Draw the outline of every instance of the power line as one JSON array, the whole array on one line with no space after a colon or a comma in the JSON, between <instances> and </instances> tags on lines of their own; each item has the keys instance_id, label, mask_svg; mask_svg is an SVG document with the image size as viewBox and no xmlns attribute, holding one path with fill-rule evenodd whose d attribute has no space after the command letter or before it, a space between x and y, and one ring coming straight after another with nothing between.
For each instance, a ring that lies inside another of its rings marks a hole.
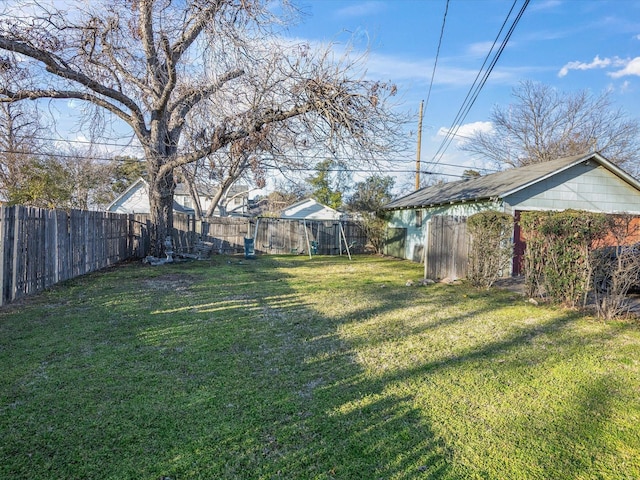
<instances>
[{"instance_id":1,"label":"power line","mask_svg":"<svg viewBox=\"0 0 640 480\"><path fill-rule=\"evenodd\" d=\"M316 172L319 170L314 167L283 167L275 165L263 164L264 170L296 172ZM332 173L373 173L376 171L371 168L332 168L325 171ZM395 174L411 174L415 173L415 169L386 168L380 170L380 173ZM421 170L421 174L432 176L444 176L458 178L463 178L465 175L459 174ZM75 155L56 154L43 156L47 157L62 158L79 161L83 159ZM451 164L438 164L441 166L463 169L468 169L469 167ZM11 152L4 150L0 150L0 154L5 153L9 153L31 155L24 152ZM104 161L114 161L115 159L97 159L91 156L91 160ZM480 168L479 170L487 172L494 171L490 169ZM123 159L117 159L119 161L126 161Z\"/></svg>"},{"instance_id":2,"label":"power line","mask_svg":"<svg viewBox=\"0 0 640 480\"><path fill-rule=\"evenodd\" d=\"M446 143L456 135L452 133L456 125L459 125L462 119L462 114L468 101L470 102L470 97L483 70L501 35L517 3L517 0L514 1L505 19L502 24L500 29L476 76L459 109L450 127L447 131L444 138L432 159L433 162L442 151L440 159L448 147L450 143Z\"/></svg>"},{"instance_id":3,"label":"power line","mask_svg":"<svg viewBox=\"0 0 640 480\"><path fill-rule=\"evenodd\" d=\"M516 5L517 0L514 1L497 35L478 72L453 121L438 149L432 158L432 162L437 163L436 158L442 151L441 159L452 140L455 135L454 128L457 132L456 126L460 125L463 118L463 112L468 102L471 102L470 98L475 88L479 78L505 27Z\"/></svg>"},{"instance_id":4,"label":"power line","mask_svg":"<svg viewBox=\"0 0 640 480\"><path fill-rule=\"evenodd\" d=\"M518 0L514 0L509 12L502 25L473 83L452 123L438 149L432 158L432 164L437 165L450 145L453 139L476 100L480 92L484 86L506 46L517 24L518 24L528 5L530 0L525 0L521 8L495 54L484 74L482 72L498 41L516 5ZM477 81L482 73L482 78L479 84Z\"/></svg>"},{"instance_id":5,"label":"power line","mask_svg":"<svg viewBox=\"0 0 640 480\"><path fill-rule=\"evenodd\" d=\"M437 65L438 61L443 38L446 20L449 4L449 0L447 0L446 3L439 39L436 54L433 68L429 86L425 104L425 111L427 110L435 75Z\"/></svg>"},{"instance_id":6,"label":"power line","mask_svg":"<svg viewBox=\"0 0 640 480\"><path fill-rule=\"evenodd\" d=\"M62 138L47 138L35 136L31 136L27 138L30 140L36 140L46 142L56 142L74 144L94 145L101 146L112 146L124 148L132 148L141 149L143 146L137 145L126 144L111 142L104 142L92 140L84 140L74 139L74 140Z\"/></svg>"},{"instance_id":7,"label":"power line","mask_svg":"<svg viewBox=\"0 0 640 480\"><path fill-rule=\"evenodd\" d=\"M115 157L98 157L91 155L87 157L81 157L80 155L76 154L50 153L46 152L42 153L36 152L27 152L4 150L0 149L0 154L4 154L19 155L29 156L41 158L59 158L73 160L91 160L99 162L106 162L119 161L123 162L128 160L127 159Z\"/></svg>"},{"instance_id":8,"label":"power line","mask_svg":"<svg viewBox=\"0 0 640 480\"><path fill-rule=\"evenodd\" d=\"M0 154L8 154L41 157L59 158L73 160L81 160L85 159L76 154L27 152L15 151L0 149ZM408 158L371 158L371 162L397 164L403 164L414 161ZM112 157L103 157L89 156L88 159L97 161L106 162L116 161L121 162L126 162L130 158ZM311 171L317 171L316 166L310 166L306 167L286 167L290 170ZM305 155L296 155L295 160L317 160L317 156ZM437 165L447 167L468 169L470 167L453 164L443 163ZM366 169L344 169L344 171L363 172L373 171L371 167ZM486 172L496 172L497 170L483 167L477 169ZM402 169L390 169L385 166L385 171L398 172L406 172ZM354 159L346 158L337 158L337 160L346 162ZM133 158L137 160L144 163L144 158ZM407 173L416 172L413 168L412 170L406 170ZM284 154L279 156L285 158ZM291 156L286 158L290 160ZM275 159L277 157L271 156Z\"/></svg>"}]
</instances>

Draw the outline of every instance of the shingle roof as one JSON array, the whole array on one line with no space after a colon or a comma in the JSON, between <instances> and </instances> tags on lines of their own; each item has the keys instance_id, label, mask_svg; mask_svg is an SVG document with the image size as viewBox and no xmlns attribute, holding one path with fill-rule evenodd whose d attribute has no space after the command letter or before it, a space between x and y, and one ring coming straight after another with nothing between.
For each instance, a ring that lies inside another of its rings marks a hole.
<instances>
[{"instance_id":1,"label":"shingle roof","mask_svg":"<svg viewBox=\"0 0 640 480\"><path fill-rule=\"evenodd\" d=\"M592 159L622 178L640 190L640 185L637 181L613 164L597 153L578 155L555 160L507 170L492 174L423 188L389 203L384 208L388 210L434 206L445 204L495 199L499 199L545 179L578 164Z\"/></svg>"}]
</instances>

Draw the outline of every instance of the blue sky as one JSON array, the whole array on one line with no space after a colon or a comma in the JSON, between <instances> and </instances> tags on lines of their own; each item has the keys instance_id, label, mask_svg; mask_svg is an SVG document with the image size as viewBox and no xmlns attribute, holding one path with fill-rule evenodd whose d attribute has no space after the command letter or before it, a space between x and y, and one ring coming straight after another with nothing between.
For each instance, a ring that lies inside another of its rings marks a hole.
<instances>
[{"instance_id":1,"label":"blue sky","mask_svg":"<svg viewBox=\"0 0 640 480\"><path fill-rule=\"evenodd\" d=\"M525 80L537 81L567 92L588 89L597 94L610 89L615 104L633 117L640 118L640 2L628 0L531 0L482 91L461 126L459 133L467 133L475 127L486 126L493 105L509 105L512 89ZM290 36L312 42L334 42L337 48L352 40L359 49L369 48L368 77L394 82L398 85L403 108L414 113L416 130L420 100L426 100L447 0L303 0L300 5L305 13L300 24L288 31ZM443 139L442 132L450 127L513 4L511 0L450 0L440 52L431 93L424 117L421 158L424 165L432 160ZM458 149L454 141L436 166L425 167L444 174L460 175L465 168L485 166ZM525 1L518 0L508 26ZM407 158L407 169L415 165L415 152Z\"/></svg>"},{"instance_id":2,"label":"blue sky","mask_svg":"<svg viewBox=\"0 0 640 480\"><path fill-rule=\"evenodd\" d=\"M640 118L640 0L531 0L490 77L467 116L460 124L459 135L467 134L475 128L487 128L492 106L510 104L512 89L525 80L537 81L567 92L589 89L595 94L610 90L616 105L633 117ZM338 51L351 41L361 51L369 50L367 74L370 78L393 82L398 86L400 109L413 115L411 143L414 147L420 101L427 100L447 0L292 0L304 11L300 23L288 29L287 35L293 39L313 43L333 43ZM496 0L450 0L434 82L424 116L421 157L423 169L442 174L444 179L455 180L465 169L489 167L457 148L455 140L441 157L435 155L443 140L443 133L450 128L512 6L515 10L507 23L507 28L526 0ZM392 167L406 173L397 173L397 185L412 185L416 154L415 150L396 156L404 161ZM63 120L69 117L67 108L74 106L55 104ZM69 135L80 140L86 138L80 131ZM45 0L56 4L64 0ZM11 5L11 0L0 0L7 5Z\"/></svg>"}]
</instances>

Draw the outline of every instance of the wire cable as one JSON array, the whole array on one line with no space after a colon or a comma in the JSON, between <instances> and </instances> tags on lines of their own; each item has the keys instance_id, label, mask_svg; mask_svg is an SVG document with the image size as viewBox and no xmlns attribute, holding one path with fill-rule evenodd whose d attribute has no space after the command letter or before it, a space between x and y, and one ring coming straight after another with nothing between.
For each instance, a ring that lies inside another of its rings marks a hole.
<instances>
[{"instance_id":1,"label":"wire cable","mask_svg":"<svg viewBox=\"0 0 640 480\"><path fill-rule=\"evenodd\" d=\"M447 0L446 3L439 39L433 68L427 95L425 105L425 112L427 111L433 84L441 47L445 28L446 20L447 15L449 6L449 0Z\"/></svg>"},{"instance_id":2,"label":"wire cable","mask_svg":"<svg viewBox=\"0 0 640 480\"><path fill-rule=\"evenodd\" d=\"M503 52L517 25L521 19L530 1L531 0L525 0L520 10L496 52L487 69L483 75L482 72L502 33L516 5L518 0L515 0L493 43L473 83L444 138L435 154L433 155L431 163L437 166L452 142L458 131L487 81L497 62ZM479 84L478 81L482 74L482 78Z\"/></svg>"},{"instance_id":3,"label":"wire cable","mask_svg":"<svg viewBox=\"0 0 640 480\"><path fill-rule=\"evenodd\" d=\"M450 127L447 131L444 138L436 152L432 158L432 162L435 162L436 157L442 152L440 159L446 150L445 145L450 145L446 142L455 135L452 133L456 125L459 125L461 120L464 109L472 94L480 76L496 45L517 3L517 0L514 1L496 37L479 70L456 115Z\"/></svg>"},{"instance_id":4,"label":"wire cable","mask_svg":"<svg viewBox=\"0 0 640 480\"><path fill-rule=\"evenodd\" d=\"M19 155L47 158L57 158L69 160L91 160L99 162L127 162L133 159L142 162L146 161L142 158L122 157L117 156L111 157L104 157L92 155L84 158L77 154L71 154L47 152L41 153L17 151L13 151L0 148L0 155L4 154ZM403 165L413 161L413 159L407 158L373 158L372 161L382 163ZM277 168L301 171L317 171L316 166L294 167L278 167L270 164L270 168ZM408 173L415 172L416 169L390 168L385 164L384 171L396 173ZM318 160L317 156L307 155L297 155L295 160ZM471 167L453 164L443 163L439 163L438 166L467 169ZM361 169L353 168L351 169L343 169L343 171L358 172L365 172L372 171L372 168ZM482 167L473 167L476 169L485 172L495 172L499 170ZM353 158L337 158L337 160L346 162ZM280 156L289 160L292 158L284 155ZM270 156L275 160L279 156ZM2 163L2 159L0 159L0 167Z\"/></svg>"}]
</instances>

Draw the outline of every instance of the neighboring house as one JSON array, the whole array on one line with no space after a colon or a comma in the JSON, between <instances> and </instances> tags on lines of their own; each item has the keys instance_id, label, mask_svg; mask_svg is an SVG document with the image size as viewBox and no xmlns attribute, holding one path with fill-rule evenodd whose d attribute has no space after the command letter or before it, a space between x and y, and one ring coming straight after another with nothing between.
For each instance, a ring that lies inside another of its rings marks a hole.
<instances>
[{"instance_id":1,"label":"neighboring house","mask_svg":"<svg viewBox=\"0 0 640 480\"><path fill-rule=\"evenodd\" d=\"M149 204L149 185L144 179L139 178L107 207L107 211L121 213L149 213L150 209ZM247 207L248 189L245 185L234 185L227 196L228 200L226 211L227 215L236 216L242 216L246 214ZM175 186L173 211L193 216L194 212L192 200L185 185L180 183ZM208 195L201 195L200 200L203 212L206 212L211 204L212 196ZM219 215L220 209L216 208L215 215Z\"/></svg>"},{"instance_id":2,"label":"neighboring house","mask_svg":"<svg viewBox=\"0 0 640 480\"><path fill-rule=\"evenodd\" d=\"M233 184L229 189L226 195L221 201L224 207L225 216L248 216L248 200L249 190L247 185ZM174 194L174 200L185 208L194 213L193 201L185 184L179 182L176 186ZM207 212L213 200L213 195L202 194L200 191L200 204L202 209L203 215ZM221 211L219 204L214 211L214 216L221 216Z\"/></svg>"},{"instance_id":3,"label":"neighboring house","mask_svg":"<svg viewBox=\"0 0 640 480\"><path fill-rule=\"evenodd\" d=\"M149 185L144 179L140 178L131 185L110 204L106 207L108 212L123 213L135 213L146 214L150 213L149 194ZM173 210L179 213L188 214L189 210L186 209L174 199Z\"/></svg>"},{"instance_id":4,"label":"neighboring house","mask_svg":"<svg viewBox=\"0 0 640 480\"><path fill-rule=\"evenodd\" d=\"M280 218L285 219L290 219L316 221L337 221L341 219L343 214L327 206L320 203L313 199L307 198L287 207L281 211Z\"/></svg>"},{"instance_id":5,"label":"neighboring house","mask_svg":"<svg viewBox=\"0 0 640 480\"><path fill-rule=\"evenodd\" d=\"M596 152L508 170L488 175L423 188L390 203L384 207L390 212L389 230L392 240L389 250L396 256L417 261L423 261L425 240L432 217L441 215L466 217L482 211L495 210L511 214L517 221L522 211L543 211L573 209L607 213L630 213L640 215L640 182ZM524 245L517 223L514 231L515 255L512 274L519 274Z\"/></svg>"}]
</instances>

